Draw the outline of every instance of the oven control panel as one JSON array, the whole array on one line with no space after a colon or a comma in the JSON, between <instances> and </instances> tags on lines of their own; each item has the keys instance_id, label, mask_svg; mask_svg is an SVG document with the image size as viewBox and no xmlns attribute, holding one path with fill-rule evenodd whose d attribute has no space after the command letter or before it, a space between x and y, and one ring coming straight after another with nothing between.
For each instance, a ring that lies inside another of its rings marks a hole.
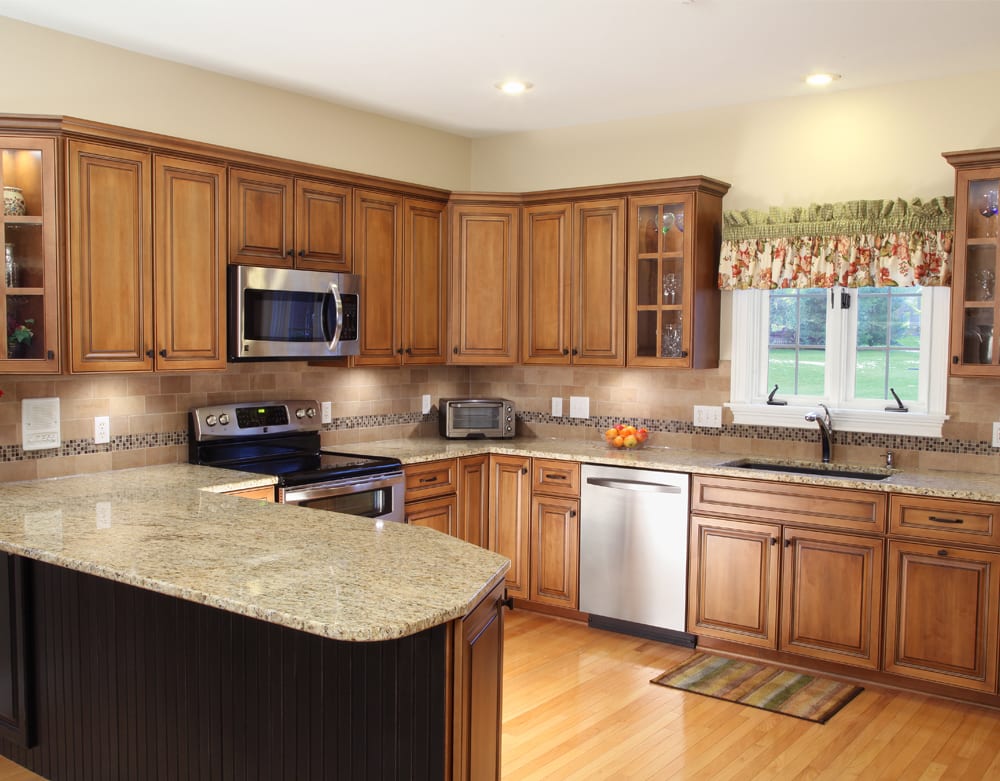
<instances>
[{"instance_id":1,"label":"oven control panel","mask_svg":"<svg viewBox=\"0 0 1000 781\"><path fill-rule=\"evenodd\" d=\"M212 439L238 437L289 432L317 431L321 428L318 415L319 405L316 400L299 400L295 401L227 404L192 409L190 413L191 435L196 442Z\"/></svg>"}]
</instances>

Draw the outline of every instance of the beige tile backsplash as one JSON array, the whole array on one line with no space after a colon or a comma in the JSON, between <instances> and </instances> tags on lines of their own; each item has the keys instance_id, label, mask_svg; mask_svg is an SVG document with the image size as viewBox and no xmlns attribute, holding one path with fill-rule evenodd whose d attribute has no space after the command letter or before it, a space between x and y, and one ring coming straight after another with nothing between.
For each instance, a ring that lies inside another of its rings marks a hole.
<instances>
[{"instance_id":1,"label":"beige tile backsplash","mask_svg":"<svg viewBox=\"0 0 1000 781\"><path fill-rule=\"evenodd\" d=\"M691 422L693 404L723 405L729 396L729 364L724 362L719 369L694 371L535 366L497 367L408 367L395 369L311 367L303 363L236 364L223 373L131 376L124 375L37 377L0 376L0 446L20 443L20 399L57 395L61 400L63 441L92 439L94 416L110 415L112 436L186 432L188 409L209 404L296 397L332 400L334 419L419 412L421 395L427 392L435 402L442 396L481 395L511 397L522 411L549 414L552 396L562 398L566 415L570 396L589 396L591 416L635 417ZM187 445L166 446L0 462L0 480L32 479L187 460ZM972 442L990 442L993 420L1000 419L1000 379L952 379L949 384L949 415L944 438ZM657 441L672 447L814 459L819 448L815 442L656 432ZM895 452L899 466L1000 473L1000 457L902 449ZM354 443L370 439L437 435L434 424L410 423L327 431L323 435L324 444ZM573 426L546 422L530 422L522 426L521 434L540 437L585 438L597 436L594 425ZM882 449L842 445L835 452L836 460L867 464L880 463ZM722 420L732 422L727 409Z\"/></svg>"}]
</instances>

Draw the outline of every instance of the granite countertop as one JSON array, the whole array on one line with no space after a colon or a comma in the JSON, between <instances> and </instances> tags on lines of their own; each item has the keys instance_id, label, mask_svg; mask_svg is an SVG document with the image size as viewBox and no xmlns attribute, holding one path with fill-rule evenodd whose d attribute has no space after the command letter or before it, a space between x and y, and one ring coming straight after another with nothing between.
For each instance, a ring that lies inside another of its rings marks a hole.
<instances>
[{"instance_id":1,"label":"granite countertop","mask_svg":"<svg viewBox=\"0 0 1000 781\"><path fill-rule=\"evenodd\" d=\"M463 616L502 578L510 564L505 557L429 529L223 495L219 493L272 484L273 478L207 467L175 464L0 485L0 550L334 639L354 641L393 640Z\"/></svg>"},{"instance_id":2,"label":"granite countertop","mask_svg":"<svg viewBox=\"0 0 1000 781\"><path fill-rule=\"evenodd\" d=\"M508 440L448 440L441 438L416 438L374 441L353 445L338 445L336 450L398 457L405 465L451 457L491 453L576 460L582 462L775 481L973 500L1000 502L1000 476L975 473L923 470L891 470L890 476L881 480L799 474L725 466L729 462L740 460L740 454L687 450L653 445L633 450L615 450L598 441L545 438L519 438ZM839 468L876 473L888 471L848 464L831 464ZM795 465L800 462L761 458L754 460Z\"/></svg>"}]
</instances>

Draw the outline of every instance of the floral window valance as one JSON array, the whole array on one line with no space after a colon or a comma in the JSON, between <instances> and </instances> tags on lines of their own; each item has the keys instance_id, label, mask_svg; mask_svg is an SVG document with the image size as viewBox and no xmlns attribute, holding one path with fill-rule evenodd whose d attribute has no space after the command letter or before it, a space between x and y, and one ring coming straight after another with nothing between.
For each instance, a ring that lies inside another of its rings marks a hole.
<instances>
[{"instance_id":1,"label":"floral window valance","mask_svg":"<svg viewBox=\"0 0 1000 781\"><path fill-rule=\"evenodd\" d=\"M924 203L919 200L875 200L813 205L807 208L773 208L766 212L754 210L724 212L723 237L719 268L720 290L790 288L896 286L950 286L954 219L954 197L941 196Z\"/></svg>"}]
</instances>

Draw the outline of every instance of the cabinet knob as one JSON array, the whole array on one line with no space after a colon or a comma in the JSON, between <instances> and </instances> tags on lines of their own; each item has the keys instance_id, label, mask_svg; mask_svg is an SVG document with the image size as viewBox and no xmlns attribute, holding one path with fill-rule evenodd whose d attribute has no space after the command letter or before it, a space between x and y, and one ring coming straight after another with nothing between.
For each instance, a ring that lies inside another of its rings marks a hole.
<instances>
[{"instance_id":1,"label":"cabinet knob","mask_svg":"<svg viewBox=\"0 0 1000 781\"><path fill-rule=\"evenodd\" d=\"M953 356L952 357L952 362L953 364L957 364L960 362L959 357L960 356L955 355Z\"/></svg>"},{"instance_id":2,"label":"cabinet knob","mask_svg":"<svg viewBox=\"0 0 1000 781\"><path fill-rule=\"evenodd\" d=\"M47 353L47 359L50 360L54 360L55 358L55 352L51 350L50 349Z\"/></svg>"},{"instance_id":3,"label":"cabinet knob","mask_svg":"<svg viewBox=\"0 0 1000 781\"><path fill-rule=\"evenodd\" d=\"M688 357L688 351L681 351L680 356L680 357L684 358Z\"/></svg>"},{"instance_id":4,"label":"cabinet knob","mask_svg":"<svg viewBox=\"0 0 1000 781\"><path fill-rule=\"evenodd\" d=\"M398 347L400 348L397 348L396 353L401 355L404 352L402 347Z\"/></svg>"},{"instance_id":5,"label":"cabinet knob","mask_svg":"<svg viewBox=\"0 0 1000 781\"><path fill-rule=\"evenodd\" d=\"M791 546L794 540L794 538L789 538L784 541L784 547L787 548Z\"/></svg>"},{"instance_id":6,"label":"cabinet knob","mask_svg":"<svg viewBox=\"0 0 1000 781\"><path fill-rule=\"evenodd\" d=\"M500 605L509 609L514 610L514 605L513 598L505 594L504 598L502 598L499 602Z\"/></svg>"},{"instance_id":7,"label":"cabinet knob","mask_svg":"<svg viewBox=\"0 0 1000 781\"><path fill-rule=\"evenodd\" d=\"M298 256L301 257L305 257L305 253L306 254L304 250L300 249L298 252Z\"/></svg>"},{"instance_id":8,"label":"cabinet knob","mask_svg":"<svg viewBox=\"0 0 1000 781\"><path fill-rule=\"evenodd\" d=\"M407 347L405 351L407 355L412 355L412 348Z\"/></svg>"},{"instance_id":9,"label":"cabinet knob","mask_svg":"<svg viewBox=\"0 0 1000 781\"><path fill-rule=\"evenodd\" d=\"M453 348L453 352L454 354L458 354L459 353L459 349L457 346Z\"/></svg>"},{"instance_id":10,"label":"cabinet knob","mask_svg":"<svg viewBox=\"0 0 1000 781\"><path fill-rule=\"evenodd\" d=\"M287 250L286 255L291 258L293 258L295 254L294 248L291 248Z\"/></svg>"},{"instance_id":11,"label":"cabinet knob","mask_svg":"<svg viewBox=\"0 0 1000 781\"><path fill-rule=\"evenodd\" d=\"M159 355L164 358L167 357L167 351L166 349L162 349L159 351Z\"/></svg>"},{"instance_id":12,"label":"cabinet knob","mask_svg":"<svg viewBox=\"0 0 1000 781\"><path fill-rule=\"evenodd\" d=\"M528 469L527 467L523 467L521 471L522 474L526 474L528 473Z\"/></svg>"},{"instance_id":13,"label":"cabinet knob","mask_svg":"<svg viewBox=\"0 0 1000 781\"><path fill-rule=\"evenodd\" d=\"M561 353L565 356L570 354L570 350L568 348L564 348Z\"/></svg>"},{"instance_id":14,"label":"cabinet knob","mask_svg":"<svg viewBox=\"0 0 1000 781\"><path fill-rule=\"evenodd\" d=\"M569 513L569 517L574 518L572 517L576 517L577 513L575 510L571 510Z\"/></svg>"},{"instance_id":15,"label":"cabinet knob","mask_svg":"<svg viewBox=\"0 0 1000 781\"><path fill-rule=\"evenodd\" d=\"M937 551L937 555L942 557L946 557L948 555L948 551L943 549Z\"/></svg>"},{"instance_id":16,"label":"cabinet knob","mask_svg":"<svg viewBox=\"0 0 1000 781\"><path fill-rule=\"evenodd\" d=\"M575 348L573 348L571 352L571 354L575 356L576 355L578 354L578 350Z\"/></svg>"},{"instance_id":17,"label":"cabinet knob","mask_svg":"<svg viewBox=\"0 0 1000 781\"><path fill-rule=\"evenodd\" d=\"M154 358L155 353L153 349L148 349L145 353L146 356L151 359Z\"/></svg>"},{"instance_id":18,"label":"cabinet knob","mask_svg":"<svg viewBox=\"0 0 1000 781\"><path fill-rule=\"evenodd\" d=\"M772 547L773 546L777 544L778 540L777 538L772 536L770 539L770 543Z\"/></svg>"}]
</instances>

